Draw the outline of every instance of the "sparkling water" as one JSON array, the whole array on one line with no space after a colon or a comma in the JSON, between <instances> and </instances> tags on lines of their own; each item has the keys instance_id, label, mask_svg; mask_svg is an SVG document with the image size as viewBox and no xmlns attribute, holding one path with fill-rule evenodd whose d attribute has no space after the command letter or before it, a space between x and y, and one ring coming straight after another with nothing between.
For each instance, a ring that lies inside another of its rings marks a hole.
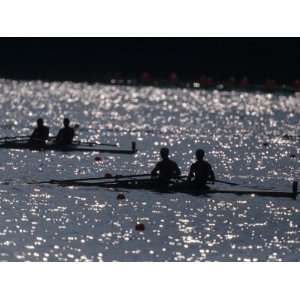
<instances>
[{"instance_id":1,"label":"sparkling water","mask_svg":"<svg viewBox=\"0 0 300 300\"><path fill-rule=\"evenodd\" d=\"M107 173L123 175L149 173L159 159L159 149L163 146L169 146L172 158L178 162L183 174L187 173L194 158L195 149L200 148L206 150L206 158L212 165L218 179L236 182L244 186L284 191L291 191L292 180L300 178L299 157L300 114L300 96L259 93L209 91L190 89L165 89L154 87L130 87L80 83L0 80L0 136L28 135L32 132L37 118L42 117L50 128L51 135L56 135L64 117L68 117L73 125L80 124L76 139L107 143L119 143L122 148L130 148L131 141L137 141L138 154L134 155L117 155L93 153L69 153L0 149L0 261L296 261L300 260L300 202L285 198L275 198L250 195L240 196L232 194L212 194L208 196L192 196L185 194L163 194L140 190L122 190L127 198L118 200L119 191L105 189L97 187L64 187L47 184L26 184L33 181L101 176ZM144 223L145 231L136 231L136 223Z\"/></svg>"}]
</instances>

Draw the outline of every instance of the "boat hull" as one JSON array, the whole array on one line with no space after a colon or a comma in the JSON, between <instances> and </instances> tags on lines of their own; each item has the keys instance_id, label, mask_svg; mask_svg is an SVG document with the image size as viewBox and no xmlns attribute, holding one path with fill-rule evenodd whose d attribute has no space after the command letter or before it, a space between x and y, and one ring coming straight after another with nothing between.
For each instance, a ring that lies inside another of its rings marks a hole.
<instances>
[{"instance_id":1,"label":"boat hull","mask_svg":"<svg viewBox=\"0 0 300 300\"><path fill-rule=\"evenodd\" d=\"M9 149L18 149L22 150L22 149L34 151L50 151L73 152L96 152L101 153L124 154L134 154L138 151L134 148L130 149L122 149L105 147L89 146L85 146L78 144L77 146L76 144L68 146L59 146L52 144L42 145L44 146L30 144L26 142L4 142L0 144L0 148Z\"/></svg>"},{"instance_id":2,"label":"boat hull","mask_svg":"<svg viewBox=\"0 0 300 300\"><path fill-rule=\"evenodd\" d=\"M298 193L291 192L275 191L265 190L235 189L221 189L209 187L199 188L193 184L187 183L178 183L162 184L157 181L153 180L139 180L119 181L117 180L113 182L111 181L107 182L91 180L87 180L85 181L66 181L58 182L60 181L53 182L66 186L97 186L107 188L113 188L115 189L120 188L129 189L144 190L148 190L161 193L183 193L192 195L196 196L201 195L215 194L220 193L225 194L248 195L256 195L268 197L285 197L292 198L296 199Z\"/></svg>"}]
</instances>

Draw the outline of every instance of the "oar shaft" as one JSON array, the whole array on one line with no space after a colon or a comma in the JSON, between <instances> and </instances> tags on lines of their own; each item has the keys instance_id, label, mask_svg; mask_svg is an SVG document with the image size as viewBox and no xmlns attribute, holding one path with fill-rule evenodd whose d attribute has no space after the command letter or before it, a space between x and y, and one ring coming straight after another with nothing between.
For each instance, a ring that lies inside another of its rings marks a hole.
<instances>
[{"instance_id":1,"label":"oar shaft","mask_svg":"<svg viewBox=\"0 0 300 300\"><path fill-rule=\"evenodd\" d=\"M122 175L118 175L111 177L103 176L105 177L99 177L81 178L77 178L61 180L52 180L48 181L32 182L28 184L32 184L51 183L59 183L78 182L83 181L102 180L114 180L130 178L141 177L151 176L151 174L140 174L136 175L128 175L124 176Z\"/></svg>"},{"instance_id":2,"label":"oar shaft","mask_svg":"<svg viewBox=\"0 0 300 300\"><path fill-rule=\"evenodd\" d=\"M117 147L118 145L117 144L103 143L98 143L100 144L97 143L92 144L94 145L109 146L113 147Z\"/></svg>"},{"instance_id":3,"label":"oar shaft","mask_svg":"<svg viewBox=\"0 0 300 300\"><path fill-rule=\"evenodd\" d=\"M240 184L232 182L225 181L221 180L215 180L215 182L227 184L236 186L239 185L240 185Z\"/></svg>"},{"instance_id":4,"label":"oar shaft","mask_svg":"<svg viewBox=\"0 0 300 300\"><path fill-rule=\"evenodd\" d=\"M222 183L232 185L240 185L240 184L232 182L231 182L220 180L215 179L214 182ZM188 178L188 176L184 175L178 177L181 179Z\"/></svg>"},{"instance_id":5,"label":"oar shaft","mask_svg":"<svg viewBox=\"0 0 300 300\"><path fill-rule=\"evenodd\" d=\"M136 178L143 177L151 177L147 179L140 179L140 181L143 181L154 180L151 174L139 174L137 175L129 175L125 176L121 175L118 175L114 177L106 177L94 178L96 177L90 178L71 179L65 180L52 180L51 183L68 183L86 181L98 180L102 180L104 179L109 181L105 181L97 183L97 185L103 185L120 182L126 182L135 181ZM188 177L186 176L180 176L177 178L172 178L175 179L182 179Z\"/></svg>"},{"instance_id":6,"label":"oar shaft","mask_svg":"<svg viewBox=\"0 0 300 300\"><path fill-rule=\"evenodd\" d=\"M23 139L27 138L30 138L30 136L15 136L13 137L0 137L0 140L11 140L25 138Z\"/></svg>"},{"instance_id":7,"label":"oar shaft","mask_svg":"<svg viewBox=\"0 0 300 300\"><path fill-rule=\"evenodd\" d=\"M147 177L147 176L151 177L151 174L139 174L135 175L118 175L111 177L103 176L105 177L94 177L66 179L62 180L57 179L53 179L49 181L32 182L28 184L33 184L52 183L62 183L86 181L108 180L110 180L113 182L114 182L119 179L135 178L142 177ZM223 183L231 185L238 185L240 184L219 180L215 180L215 182ZM180 176L177 178L182 179L187 178L187 176ZM103 182L103 184L107 183L108 182Z\"/></svg>"},{"instance_id":8,"label":"oar shaft","mask_svg":"<svg viewBox=\"0 0 300 300\"><path fill-rule=\"evenodd\" d=\"M119 146L117 144L103 143L96 143L92 142L94 143L86 142L80 142L80 145L95 146L108 146L115 147Z\"/></svg>"},{"instance_id":9,"label":"oar shaft","mask_svg":"<svg viewBox=\"0 0 300 300\"><path fill-rule=\"evenodd\" d=\"M91 146L108 146L115 147L119 146L117 144L103 143L89 142L73 141L74 144L82 145Z\"/></svg>"}]
</instances>

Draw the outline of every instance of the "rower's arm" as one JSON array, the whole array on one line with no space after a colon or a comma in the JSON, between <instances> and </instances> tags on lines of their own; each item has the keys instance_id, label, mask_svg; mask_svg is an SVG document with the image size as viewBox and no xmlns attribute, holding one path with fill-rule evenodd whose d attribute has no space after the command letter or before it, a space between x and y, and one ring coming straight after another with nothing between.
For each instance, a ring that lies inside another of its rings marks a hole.
<instances>
[{"instance_id":1,"label":"rower's arm","mask_svg":"<svg viewBox=\"0 0 300 300\"><path fill-rule=\"evenodd\" d=\"M181 171L177 164L176 165L175 172L175 176L178 177L181 175Z\"/></svg>"},{"instance_id":2,"label":"rower's arm","mask_svg":"<svg viewBox=\"0 0 300 300\"><path fill-rule=\"evenodd\" d=\"M72 142L73 140L73 139L75 136L75 131L72 127L71 138Z\"/></svg>"},{"instance_id":3,"label":"rower's arm","mask_svg":"<svg viewBox=\"0 0 300 300\"><path fill-rule=\"evenodd\" d=\"M213 184L215 181L215 175L210 165L209 166L209 180L212 181Z\"/></svg>"},{"instance_id":4,"label":"rower's arm","mask_svg":"<svg viewBox=\"0 0 300 300\"><path fill-rule=\"evenodd\" d=\"M62 132L60 129L55 139L55 142L58 143L61 141L62 136Z\"/></svg>"},{"instance_id":5,"label":"rower's arm","mask_svg":"<svg viewBox=\"0 0 300 300\"><path fill-rule=\"evenodd\" d=\"M160 168L159 165L159 163L157 163L153 170L152 169L151 176L157 176Z\"/></svg>"},{"instance_id":6,"label":"rower's arm","mask_svg":"<svg viewBox=\"0 0 300 300\"><path fill-rule=\"evenodd\" d=\"M32 140L36 135L37 129L34 129L34 130L30 137Z\"/></svg>"},{"instance_id":7,"label":"rower's arm","mask_svg":"<svg viewBox=\"0 0 300 300\"><path fill-rule=\"evenodd\" d=\"M192 181L191 180L194 176L195 172L194 171L193 164L190 168L190 170L188 176L188 181Z\"/></svg>"},{"instance_id":8,"label":"rower's arm","mask_svg":"<svg viewBox=\"0 0 300 300\"><path fill-rule=\"evenodd\" d=\"M46 131L45 134L45 140L48 140L49 138L49 127L47 127L45 131Z\"/></svg>"}]
</instances>

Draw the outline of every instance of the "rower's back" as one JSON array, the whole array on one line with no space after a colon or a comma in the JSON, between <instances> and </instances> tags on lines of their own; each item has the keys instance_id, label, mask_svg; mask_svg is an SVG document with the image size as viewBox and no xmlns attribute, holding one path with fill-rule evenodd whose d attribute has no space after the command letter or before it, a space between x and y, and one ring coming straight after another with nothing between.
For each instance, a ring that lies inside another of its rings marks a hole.
<instances>
[{"instance_id":1,"label":"rower's back","mask_svg":"<svg viewBox=\"0 0 300 300\"><path fill-rule=\"evenodd\" d=\"M204 154L204 150L200 149L196 151L196 155L197 161L191 165L190 171L188 177L189 181L191 181L193 177L194 178L193 182L198 185L201 186L205 186L208 180L214 182L215 180L215 176L211 166L207 161L203 160Z\"/></svg>"},{"instance_id":2,"label":"rower's back","mask_svg":"<svg viewBox=\"0 0 300 300\"><path fill-rule=\"evenodd\" d=\"M70 145L72 144L75 133L73 128L69 127L69 119L64 119L64 128L60 129L56 138L56 144L59 145L63 146Z\"/></svg>"},{"instance_id":3,"label":"rower's back","mask_svg":"<svg viewBox=\"0 0 300 300\"><path fill-rule=\"evenodd\" d=\"M45 126L43 122L43 119L38 119L37 122L37 126L30 137L30 143L41 144L39 143L44 144L49 137L49 127Z\"/></svg>"},{"instance_id":4,"label":"rower's back","mask_svg":"<svg viewBox=\"0 0 300 300\"><path fill-rule=\"evenodd\" d=\"M152 170L151 175L154 176L158 176L159 180L163 182L168 182L171 178L175 178L179 176L180 176L181 172L176 162L168 158L169 152L168 148L162 148L160 152L162 159L161 161L157 163L154 169Z\"/></svg>"}]
</instances>

